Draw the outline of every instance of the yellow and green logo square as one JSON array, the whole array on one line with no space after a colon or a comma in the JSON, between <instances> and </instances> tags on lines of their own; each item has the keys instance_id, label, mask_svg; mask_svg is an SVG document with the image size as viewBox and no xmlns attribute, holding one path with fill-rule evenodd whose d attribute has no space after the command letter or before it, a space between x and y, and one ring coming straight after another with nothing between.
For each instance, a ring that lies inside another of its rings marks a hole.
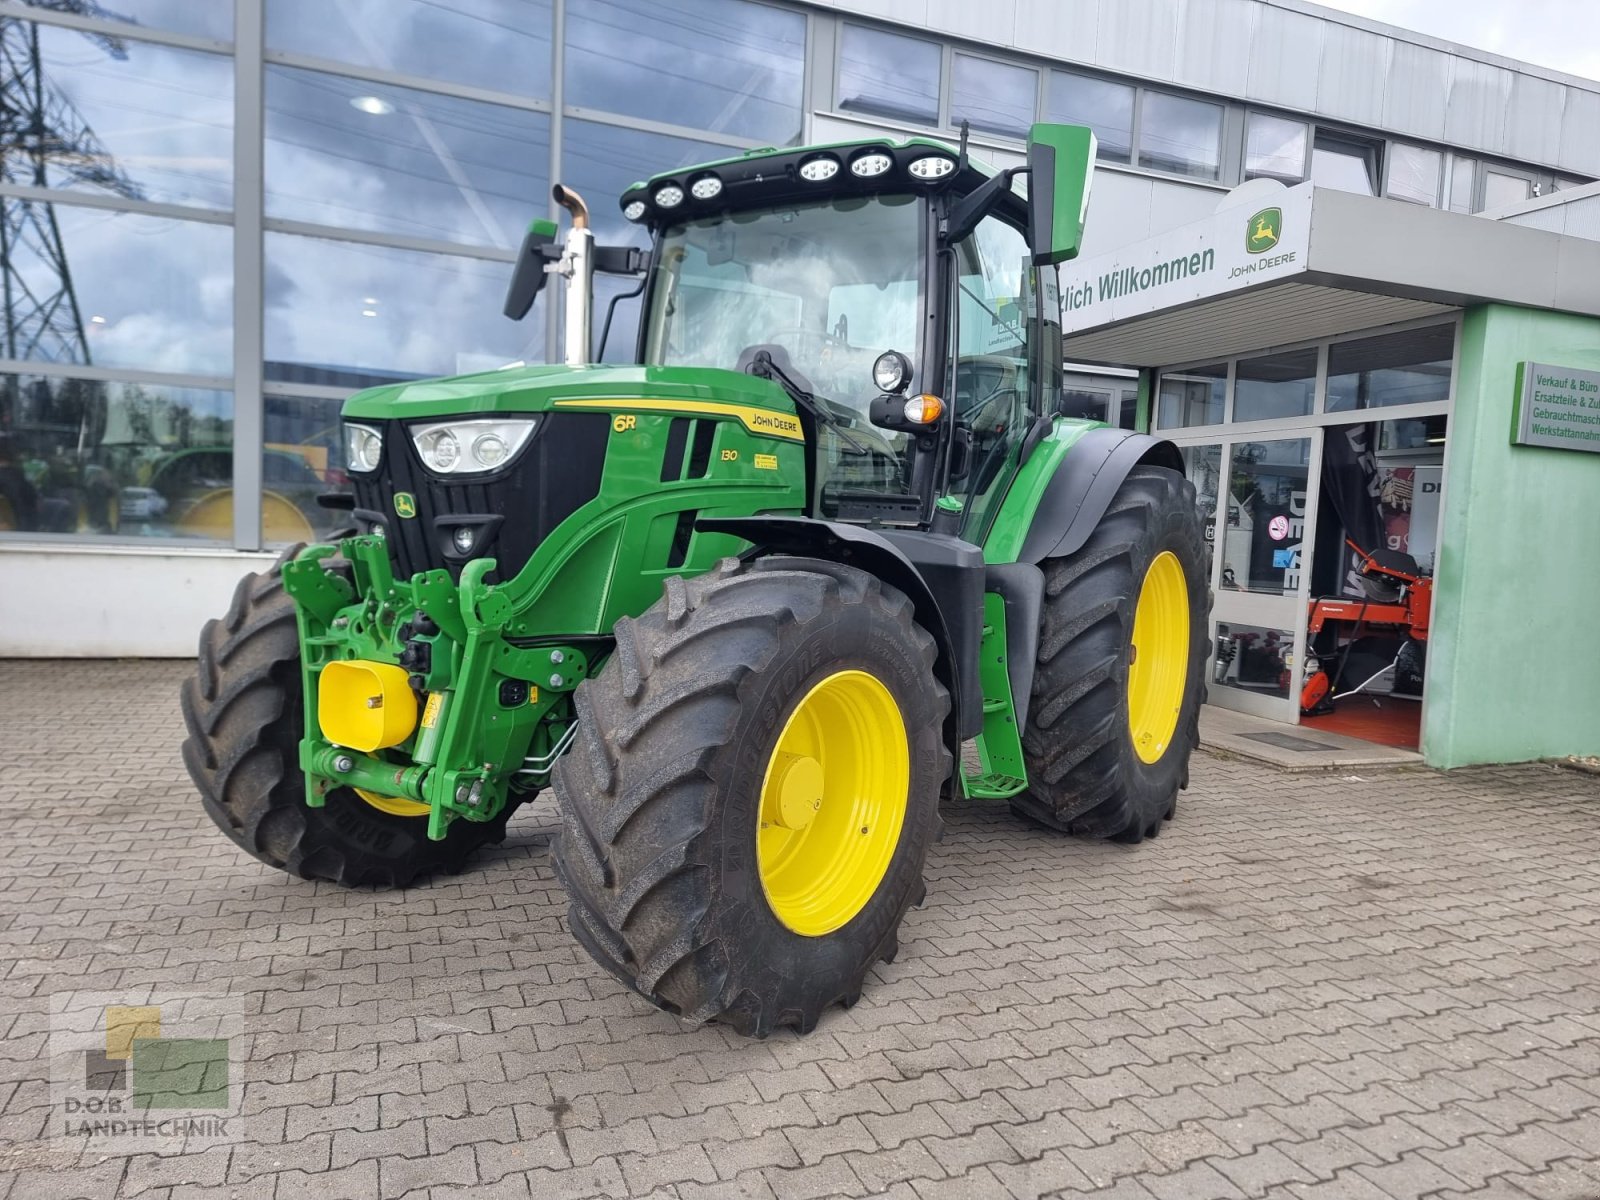
<instances>
[{"instance_id":1,"label":"yellow and green logo square","mask_svg":"<svg viewBox=\"0 0 1600 1200\"><path fill-rule=\"evenodd\" d=\"M1259 211L1250 217L1246 229L1246 249L1248 253L1257 254L1270 250L1278 244L1282 233L1283 215L1282 210L1276 206Z\"/></svg>"},{"instance_id":2,"label":"yellow and green logo square","mask_svg":"<svg viewBox=\"0 0 1600 1200\"><path fill-rule=\"evenodd\" d=\"M85 1087L96 1092L129 1090L134 1110L221 1109L229 1106L229 1039L161 1037L160 1005L142 1006L107 1006L104 1012L104 1050L90 1050L85 1055Z\"/></svg>"}]
</instances>

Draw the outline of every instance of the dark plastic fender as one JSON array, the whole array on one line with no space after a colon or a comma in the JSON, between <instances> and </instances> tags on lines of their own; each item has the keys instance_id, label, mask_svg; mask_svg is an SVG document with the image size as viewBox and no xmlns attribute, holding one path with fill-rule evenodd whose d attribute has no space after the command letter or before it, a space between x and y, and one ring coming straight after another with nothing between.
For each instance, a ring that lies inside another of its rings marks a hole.
<instances>
[{"instance_id":1,"label":"dark plastic fender","mask_svg":"<svg viewBox=\"0 0 1600 1200\"><path fill-rule=\"evenodd\" d=\"M757 548L745 557L777 552L820 558L864 569L903 592L912 600L917 621L934 637L938 650L934 673L952 696L952 711L944 733L954 755L958 756L961 742L976 735L982 728L982 697L977 668L981 636L985 570L981 548L955 537L912 530L876 530L850 524L803 517L757 516L732 518L702 518L695 523L696 530L729 534L748 540Z\"/></svg>"},{"instance_id":2,"label":"dark plastic fender","mask_svg":"<svg viewBox=\"0 0 1600 1200\"><path fill-rule=\"evenodd\" d=\"M1133 467L1142 463L1183 471L1182 456L1173 442L1112 427L1090 430L1071 446L1039 503L1018 557L1019 562L1037 564L1048 558L1069 555L1081 549L1109 507L1112 498Z\"/></svg>"},{"instance_id":3,"label":"dark plastic fender","mask_svg":"<svg viewBox=\"0 0 1600 1200\"><path fill-rule=\"evenodd\" d=\"M1045 581L1043 572L1038 566L1026 562L989 565L986 569L986 591L997 594L1002 598L1005 607L1007 672L1012 695L1013 709L1019 729L1026 726L1031 694L1031 683L1036 663L1040 637Z\"/></svg>"}]
</instances>

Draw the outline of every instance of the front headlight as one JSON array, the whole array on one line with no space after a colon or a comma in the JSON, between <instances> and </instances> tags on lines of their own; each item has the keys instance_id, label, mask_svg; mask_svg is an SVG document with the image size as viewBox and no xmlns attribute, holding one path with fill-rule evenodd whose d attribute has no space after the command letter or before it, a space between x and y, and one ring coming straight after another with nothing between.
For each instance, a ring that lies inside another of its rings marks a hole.
<instances>
[{"instance_id":1,"label":"front headlight","mask_svg":"<svg viewBox=\"0 0 1600 1200\"><path fill-rule=\"evenodd\" d=\"M345 424L344 433L347 466L350 471L369 472L378 468L381 457L383 437L380 430L367 426L355 424Z\"/></svg>"},{"instance_id":2,"label":"front headlight","mask_svg":"<svg viewBox=\"0 0 1600 1200\"><path fill-rule=\"evenodd\" d=\"M422 461L432 471L442 474L465 474L492 471L509 463L527 442L537 424L534 418L515 419L489 418L448 421L410 427L411 436Z\"/></svg>"}]
</instances>

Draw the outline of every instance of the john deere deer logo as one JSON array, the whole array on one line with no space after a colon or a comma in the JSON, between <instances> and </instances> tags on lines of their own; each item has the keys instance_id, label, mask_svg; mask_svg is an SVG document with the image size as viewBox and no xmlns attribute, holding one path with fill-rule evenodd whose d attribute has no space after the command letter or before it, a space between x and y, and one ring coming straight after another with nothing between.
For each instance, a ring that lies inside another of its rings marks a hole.
<instances>
[{"instance_id":1,"label":"john deere deer logo","mask_svg":"<svg viewBox=\"0 0 1600 1200\"><path fill-rule=\"evenodd\" d=\"M404 519L414 518L416 514L415 500L412 494L404 491L395 493L393 500L393 506L397 515Z\"/></svg>"},{"instance_id":2,"label":"john deere deer logo","mask_svg":"<svg viewBox=\"0 0 1600 1200\"><path fill-rule=\"evenodd\" d=\"M1247 252L1254 254L1262 253L1273 248L1280 240L1282 225L1282 213L1280 208L1274 207L1259 211L1250 218L1247 225L1246 246Z\"/></svg>"}]
</instances>

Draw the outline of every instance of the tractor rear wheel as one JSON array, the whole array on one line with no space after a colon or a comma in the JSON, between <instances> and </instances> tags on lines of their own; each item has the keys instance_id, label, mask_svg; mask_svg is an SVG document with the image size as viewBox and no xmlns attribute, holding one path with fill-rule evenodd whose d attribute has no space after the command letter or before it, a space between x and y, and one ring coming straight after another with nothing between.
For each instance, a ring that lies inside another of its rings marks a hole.
<instances>
[{"instance_id":1,"label":"tractor rear wheel","mask_svg":"<svg viewBox=\"0 0 1600 1200\"><path fill-rule=\"evenodd\" d=\"M282 586L279 567L301 547L295 546L267 571L242 578L225 617L207 622L201 634L196 674L182 684L181 705L188 733L181 752L208 815L239 846L261 862L300 877L349 885L404 886L424 874L458 871L469 855L483 844L502 841L510 807L491 822L454 821L443 841L428 840L425 809L408 801L362 796L345 787L329 793L322 809L307 807L297 750L304 727L299 645L294 604Z\"/></svg>"},{"instance_id":2,"label":"tractor rear wheel","mask_svg":"<svg viewBox=\"0 0 1600 1200\"><path fill-rule=\"evenodd\" d=\"M1179 472L1143 465L1131 471L1088 541L1076 554L1045 562L1046 596L1037 665L1023 747L1031 788L1011 802L1015 811L1042 824L1074 834L1132 842L1155 836L1175 813L1178 791L1187 786L1189 757L1198 740L1198 712L1204 700L1209 596L1203 535L1192 486Z\"/></svg>"},{"instance_id":3,"label":"tractor rear wheel","mask_svg":"<svg viewBox=\"0 0 1600 1200\"><path fill-rule=\"evenodd\" d=\"M553 774L562 821L554 862L571 901L569 919L575 936L603 967L654 1004L693 1022L721 1021L742 1034L763 1037L782 1025L808 1032L829 1005L856 1001L870 966L897 953L897 930L908 907L922 900L925 856L939 832L938 798L952 763L941 734L950 699L933 674L936 647L903 594L855 568L810 559L769 558L743 564L730 560L697 579L669 578L663 598L637 619L617 622L617 651L604 670L577 690L578 734Z\"/></svg>"}]
</instances>

